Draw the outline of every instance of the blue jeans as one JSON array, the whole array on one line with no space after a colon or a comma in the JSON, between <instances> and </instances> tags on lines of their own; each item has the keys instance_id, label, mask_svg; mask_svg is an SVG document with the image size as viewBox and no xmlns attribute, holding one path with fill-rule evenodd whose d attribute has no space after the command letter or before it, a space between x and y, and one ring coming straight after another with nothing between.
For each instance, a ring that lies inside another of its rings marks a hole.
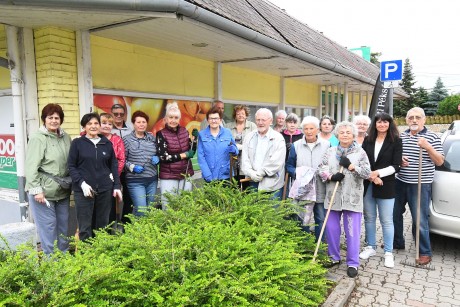
<instances>
[{"instance_id":1,"label":"blue jeans","mask_svg":"<svg viewBox=\"0 0 460 307\"><path fill-rule=\"evenodd\" d=\"M282 199L282 195L283 193L284 187L275 191L269 192L266 193L271 193L273 194L271 198L272 199L276 200L280 200ZM259 183L257 182L251 182L253 181L249 182L249 187L254 189L257 190L258 190Z\"/></svg>"},{"instance_id":2,"label":"blue jeans","mask_svg":"<svg viewBox=\"0 0 460 307\"><path fill-rule=\"evenodd\" d=\"M324 203L315 203L313 210L315 225L315 238L316 238L315 242L317 242L322 228L324 223L325 215ZM322 238L322 242L326 242L326 241L325 231Z\"/></svg>"},{"instance_id":3,"label":"blue jeans","mask_svg":"<svg viewBox=\"0 0 460 307\"><path fill-rule=\"evenodd\" d=\"M405 211L405 206L408 202L412 218L412 232L414 239L416 232L416 226L418 186L417 184L408 184L396 179L396 195L393 215L394 227L395 231L393 244L395 248L401 248L405 247L403 228L403 214ZM431 197L431 183L421 183L421 199L420 204L421 208L420 213L420 246L419 251L421 256L432 256L429 232L429 205Z\"/></svg>"},{"instance_id":4,"label":"blue jeans","mask_svg":"<svg viewBox=\"0 0 460 307\"><path fill-rule=\"evenodd\" d=\"M148 178L148 180L138 181L127 181L127 186L134 206L133 213L136 216L144 216L147 211L149 206L153 204L155 200L155 196L158 182L156 178Z\"/></svg>"},{"instance_id":5,"label":"blue jeans","mask_svg":"<svg viewBox=\"0 0 460 307\"><path fill-rule=\"evenodd\" d=\"M377 248L376 239L376 225L377 211L378 209L379 218L382 228L384 243L384 251L392 253L393 247L394 227L393 222L393 209L395 200L394 198L388 199L374 198L372 195L373 185L369 184L364 200L364 206L363 210L365 223L365 240L368 246L372 246L375 250Z\"/></svg>"}]
</instances>

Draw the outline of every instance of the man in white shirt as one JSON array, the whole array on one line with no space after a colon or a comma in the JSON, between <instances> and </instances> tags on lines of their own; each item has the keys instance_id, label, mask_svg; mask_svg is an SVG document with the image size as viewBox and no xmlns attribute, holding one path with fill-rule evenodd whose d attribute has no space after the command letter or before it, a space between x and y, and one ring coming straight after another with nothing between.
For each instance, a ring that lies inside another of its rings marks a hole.
<instances>
[{"instance_id":1,"label":"man in white shirt","mask_svg":"<svg viewBox=\"0 0 460 307\"><path fill-rule=\"evenodd\" d=\"M266 192L275 192L274 197L281 200L282 190L284 185L285 169L285 162L286 148L284 139L282 135L274 130L270 126L273 121L273 116L271 110L264 108L260 108L255 115L257 129L248 134L245 138L243 146L242 157L242 170L251 180L250 186Z\"/></svg>"}]
</instances>

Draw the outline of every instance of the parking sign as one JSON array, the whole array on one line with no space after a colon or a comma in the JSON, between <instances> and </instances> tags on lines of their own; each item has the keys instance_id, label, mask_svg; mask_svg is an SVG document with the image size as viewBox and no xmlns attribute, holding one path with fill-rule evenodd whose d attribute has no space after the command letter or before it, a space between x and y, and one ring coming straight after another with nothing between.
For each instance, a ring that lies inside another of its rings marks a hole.
<instances>
[{"instance_id":1,"label":"parking sign","mask_svg":"<svg viewBox=\"0 0 460 307\"><path fill-rule=\"evenodd\" d=\"M402 75L403 69L402 60L394 60L392 61L387 61L381 62L381 64L380 81L384 82L387 81L397 81L402 80Z\"/></svg>"}]
</instances>

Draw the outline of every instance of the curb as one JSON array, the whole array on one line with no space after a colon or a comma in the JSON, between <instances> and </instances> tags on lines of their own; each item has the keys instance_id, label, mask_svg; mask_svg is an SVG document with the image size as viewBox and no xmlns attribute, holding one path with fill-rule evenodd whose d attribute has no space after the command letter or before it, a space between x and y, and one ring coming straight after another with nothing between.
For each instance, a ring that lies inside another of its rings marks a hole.
<instances>
[{"instance_id":1,"label":"curb","mask_svg":"<svg viewBox=\"0 0 460 307\"><path fill-rule=\"evenodd\" d=\"M348 301L350 296L354 289L356 285L356 280L351 278L345 277L334 276L333 277L331 273L327 278L336 282L337 283L335 287L327 299L321 306L324 307L343 307Z\"/></svg>"}]
</instances>

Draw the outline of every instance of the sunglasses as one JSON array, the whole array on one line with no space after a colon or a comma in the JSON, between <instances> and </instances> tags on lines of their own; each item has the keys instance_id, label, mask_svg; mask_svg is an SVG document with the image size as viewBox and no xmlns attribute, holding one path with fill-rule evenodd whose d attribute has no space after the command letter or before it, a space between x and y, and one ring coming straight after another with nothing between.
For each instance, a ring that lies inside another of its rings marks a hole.
<instances>
[{"instance_id":1,"label":"sunglasses","mask_svg":"<svg viewBox=\"0 0 460 307\"><path fill-rule=\"evenodd\" d=\"M114 115L112 116L118 117L122 117L126 114L125 113L121 113L116 112L112 113Z\"/></svg>"}]
</instances>

